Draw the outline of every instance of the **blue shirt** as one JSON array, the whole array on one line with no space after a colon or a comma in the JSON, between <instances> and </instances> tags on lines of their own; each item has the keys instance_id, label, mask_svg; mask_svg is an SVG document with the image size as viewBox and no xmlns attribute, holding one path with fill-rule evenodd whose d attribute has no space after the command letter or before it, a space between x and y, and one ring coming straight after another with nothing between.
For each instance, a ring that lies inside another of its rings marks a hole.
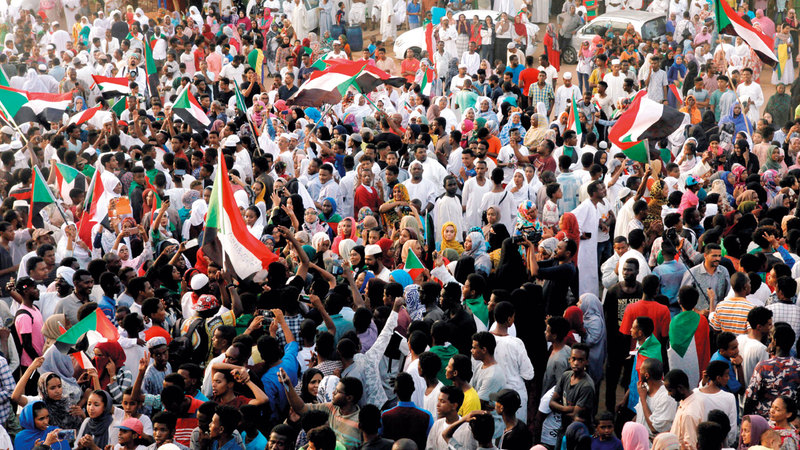
<instances>
[{"instance_id":1,"label":"blue shirt","mask_svg":"<svg viewBox=\"0 0 800 450\"><path fill-rule=\"evenodd\" d=\"M712 361L722 361L728 364L729 368L729 380L727 386L720 386L720 388L733 394L736 401L737 414L739 410L739 392L743 385L736 377L737 372L735 371L731 361L727 358L723 356L717 350L710 359ZM736 422L740 422L738 418Z\"/></svg>"},{"instance_id":2,"label":"blue shirt","mask_svg":"<svg viewBox=\"0 0 800 450\"><path fill-rule=\"evenodd\" d=\"M513 82L517 86L519 81L519 76L524 67L522 64L518 64L516 67L511 67L510 65L506 68L505 72L511 73Z\"/></svg>"},{"instance_id":3,"label":"blue shirt","mask_svg":"<svg viewBox=\"0 0 800 450\"><path fill-rule=\"evenodd\" d=\"M114 327L118 325L115 318L116 302L114 299L103 295L101 299L98 303L98 307L114 325Z\"/></svg>"},{"instance_id":4,"label":"blue shirt","mask_svg":"<svg viewBox=\"0 0 800 450\"><path fill-rule=\"evenodd\" d=\"M670 305L674 305L678 303L678 292L681 286L683 276L687 269L683 263L673 260L671 261L666 261L653 269L652 273L659 277L661 293L667 297Z\"/></svg>"},{"instance_id":5,"label":"blue shirt","mask_svg":"<svg viewBox=\"0 0 800 450\"><path fill-rule=\"evenodd\" d=\"M352 322L344 318L342 314L334 314L330 316L333 321L336 328L335 337L334 335L335 341L337 344L342 335L349 331L354 329ZM324 324L317 326L317 330L325 332L329 330L327 328Z\"/></svg>"},{"instance_id":6,"label":"blue shirt","mask_svg":"<svg viewBox=\"0 0 800 450\"><path fill-rule=\"evenodd\" d=\"M219 440L214 440L212 444L212 450L241 450L239 446L236 439L231 438L227 443L220 447L218 441Z\"/></svg>"},{"instance_id":7,"label":"blue shirt","mask_svg":"<svg viewBox=\"0 0 800 450\"><path fill-rule=\"evenodd\" d=\"M410 2L407 7L408 19L409 24L419 24L420 16L410 15L413 13L420 13L421 9L421 4L417 3L417 4Z\"/></svg>"},{"instance_id":8,"label":"blue shirt","mask_svg":"<svg viewBox=\"0 0 800 450\"><path fill-rule=\"evenodd\" d=\"M247 433L242 431L242 437L245 443L245 450L263 450L267 447L268 442L267 438L258 430L258 434L251 442L247 443Z\"/></svg>"},{"instance_id":9,"label":"blue shirt","mask_svg":"<svg viewBox=\"0 0 800 450\"><path fill-rule=\"evenodd\" d=\"M285 345L284 350L284 356L279 364L268 369L261 379L266 394L269 398L272 406L271 419L278 420L280 415L285 417L288 409L288 402L283 384L279 382L278 375L279 369L283 368L290 379L293 386L297 384L297 375L299 371L299 365L297 358L299 350L298 342L294 341Z\"/></svg>"}]
</instances>

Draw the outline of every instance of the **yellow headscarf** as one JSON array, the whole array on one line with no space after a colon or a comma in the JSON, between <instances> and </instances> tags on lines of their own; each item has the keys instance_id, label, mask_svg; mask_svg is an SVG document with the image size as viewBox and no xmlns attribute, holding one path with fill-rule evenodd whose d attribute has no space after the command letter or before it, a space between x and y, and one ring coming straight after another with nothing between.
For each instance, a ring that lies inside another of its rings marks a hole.
<instances>
[{"instance_id":1,"label":"yellow headscarf","mask_svg":"<svg viewBox=\"0 0 800 450\"><path fill-rule=\"evenodd\" d=\"M457 226L452 222L446 222L441 226L442 240L440 246L440 251L443 252L447 249L454 249L460 256L464 250L462 244L458 242L455 238L451 240L446 240L444 236L444 232L448 226L453 226L455 233L453 234L457 235L458 231Z\"/></svg>"}]
</instances>

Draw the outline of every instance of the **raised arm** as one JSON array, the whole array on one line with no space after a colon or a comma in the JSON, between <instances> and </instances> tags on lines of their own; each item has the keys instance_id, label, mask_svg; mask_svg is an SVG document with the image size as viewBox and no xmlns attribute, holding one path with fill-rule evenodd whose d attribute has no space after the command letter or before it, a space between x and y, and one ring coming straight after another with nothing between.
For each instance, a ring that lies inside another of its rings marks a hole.
<instances>
[{"instance_id":1,"label":"raised arm","mask_svg":"<svg viewBox=\"0 0 800 450\"><path fill-rule=\"evenodd\" d=\"M36 357L23 374L19 381L16 385L11 395L11 401L22 407L26 406L28 404L28 400L23 395L25 391L26 385L35 371L40 367L41 367L44 361L44 357Z\"/></svg>"},{"instance_id":2,"label":"raised arm","mask_svg":"<svg viewBox=\"0 0 800 450\"><path fill-rule=\"evenodd\" d=\"M336 328L335 324L329 315L324 307L320 298L315 295L311 295L310 300L313 307L318 310L323 319L323 321L326 326L329 333L335 336L336 332Z\"/></svg>"}]
</instances>

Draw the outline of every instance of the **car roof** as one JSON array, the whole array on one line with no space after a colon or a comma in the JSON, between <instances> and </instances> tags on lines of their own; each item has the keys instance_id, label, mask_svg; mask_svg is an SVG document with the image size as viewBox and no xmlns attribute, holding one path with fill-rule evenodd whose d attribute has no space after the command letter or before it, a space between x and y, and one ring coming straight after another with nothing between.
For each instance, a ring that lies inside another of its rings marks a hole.
<instances>
[{"instance_id":1,"label":"car roof","mask_svg":"<svg viewBox=\"0 0 800 450\"><path fill-rule=\"evenodd\" d=\"M597 17L596 19L610 19L631 20L645 22L660 17L667 17L663 14L637 10L622 10L620 11L615 11L606 13Z\"/></svg>"}]
</instances>

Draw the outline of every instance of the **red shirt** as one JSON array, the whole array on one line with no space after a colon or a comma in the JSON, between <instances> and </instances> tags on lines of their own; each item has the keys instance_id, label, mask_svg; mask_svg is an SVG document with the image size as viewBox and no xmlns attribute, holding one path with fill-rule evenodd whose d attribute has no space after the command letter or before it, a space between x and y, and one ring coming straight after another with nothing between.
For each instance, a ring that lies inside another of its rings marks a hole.
<instances>
[{"instance_id":1,"label":"red shirt","mask_svg":"<svg viewBox=\"0 0 800 450\"><path fill-rule=\"evenodd\" d=\"M186 414L182 417L178 418L174 436L174 440L182 445L189 446L191 438L192 432L198 425L198 421L196 413L198 408L203 404L203 402L186 394L186 398L191 400L190 406Z\"/></svg>"},{"instance_id":2,"label":"red shirt","mask_svg":"<svg viewBox=\"0 0 800 450\"><path fill-rule=\"evenodd\" d=\"M357 213L363 207L368 207L374 211L372 212L378 211L378 209L382 203L381 199L379 198L377 189L373 188L369 189L362 185L359 185L355 192L354 199L354 211Z\"/></svg>"},{"instance_id":3,"label":"red shirt","mask_svg":"<svg viewBox=\"0 0 800 450\"><path fill-rule=\"evenodd\" d=\"M519 86L523 94L523 95L527 96L528 92L528 87L532 84L538 82L538 75L539 71L535 68L526 68L520 72L519 79Z\"/></svg>"},{"instance_id":4,"label":"red shirt","mask_svg":"<svg viewBox=\"0 0 800 450\"><path fill-rule=\"evenodd\" d=\"M640 316L646 316L651 318L654 322L654 334L658 340L668 339L671 315L668 307L655 301L647 300L640 300L627 306L619 330L621 334L630 335L633 321Z\"/></svg>"}]
</instances>

